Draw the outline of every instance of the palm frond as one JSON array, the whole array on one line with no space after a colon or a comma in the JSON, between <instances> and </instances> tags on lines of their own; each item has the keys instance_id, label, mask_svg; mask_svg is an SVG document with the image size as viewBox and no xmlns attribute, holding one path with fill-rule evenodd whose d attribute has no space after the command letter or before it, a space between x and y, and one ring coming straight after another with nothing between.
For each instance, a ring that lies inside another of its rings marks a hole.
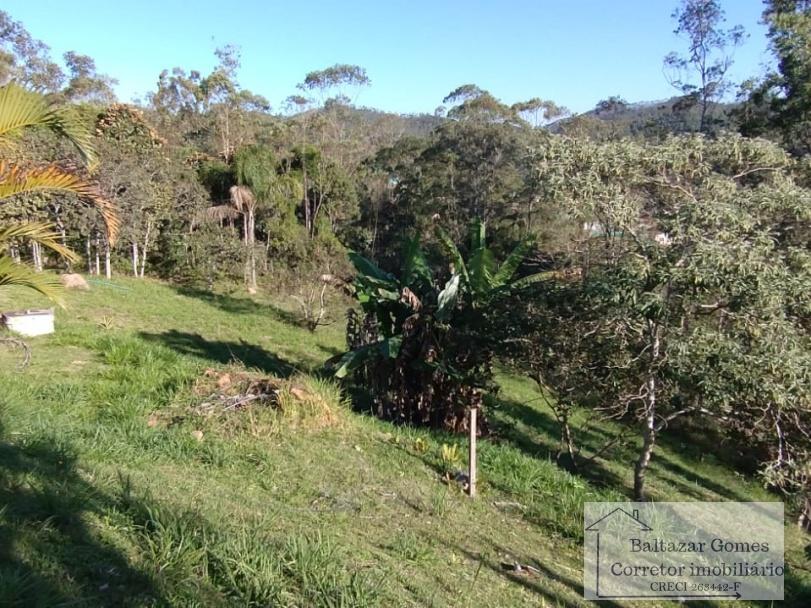
<instances>
[{"instance_id":1,"label":"palm frond","mask_svg":"<svg viewBox=\"0 0 811 608\"><path fill-rule=\"evenodd\" d=\"M52 275L37 273L29 266L17 263L7 256L0 255L0 287L20 286L32 289L36 291L61 305L61 299L62 287L58 280Z\"/></svg>"},{"instance_id":2,"label":"palm frond","mask_svg":"<svg viewBox=\"0 0 811 608\"><path fill-rule=\"evenodd\" d=\"M216 205L204 209L201 214L201 219L211 221L221 221L227 219L234 219L241 216L242 213L230 205Z\"/></svg>"},{"instance_id":3,"label":"palm frond","mask_svg":"<svg viewBox=\"0 0 811 608\"><path fill-rule=\"evenodd\" d=\"M20 223L0 229L0 250L16 239L22 239L36 242L70 261L74 263L79 260L78 255L70 249L66 247L59 242L61 235L55 231L51 225L44 223Z\"/></svg>"},{"instance_id":4,"label":"palm frond","mask_svg":"<svg viewBox=\"0 0 811 608\"><path fill-rule=\"evenodd\" d=\"M58 106L51 103L43 96L12 83L0 87L0 146L8 148L14 145L24 129L37 126L43 126L68 139L78 150L84 163L89 167L93 167L97 161L92 144L92 134L82 121L75 108L68 106Z\"/></svg>"},{"instance_id":5,"label":"palm frond","mask_svg":"<svg viewBox=\"0 0 811 608\"><path fill-rule=\"evenodd\" d=\"M0 201L13 195L40 192L65 192L74 194L92 204L101 214L106 225L109 243L114 244L121 224L113 204L102 196L95 185L70 172L64 170L54 165L49 165L42 167L28 168L17 164L4 161L0 161Z\"/></svg>"},{"instance_id":6,"label":"palm frond","mask_svg":"<svg viewBox=\"0 0 811 608\"><path fill-rule=\"evenodd\" d=\"M241 212L250 210L256 208L256 198L249 187L235 185L230 188L229 191L231 202L235 209Z\"/></svg>"}]
</instances>

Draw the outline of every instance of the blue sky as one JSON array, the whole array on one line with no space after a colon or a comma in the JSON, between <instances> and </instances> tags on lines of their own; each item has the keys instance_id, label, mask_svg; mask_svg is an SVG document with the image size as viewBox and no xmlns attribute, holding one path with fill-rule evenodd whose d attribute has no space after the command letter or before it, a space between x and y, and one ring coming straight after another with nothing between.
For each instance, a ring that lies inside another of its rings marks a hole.
<instances>
[{"instance_id":1,"label":"blue sky","mask_svg":"<svg viewBox=\"0 0 811 608\"><path fill-rule=\"evenodd\" d=\"M398 112L432 112L448 92L461 84L474 82L508 103L539 96L583 112L598 101L616 93L630 101L661 99L673 94L662 73L662 57L670 51L684 49L684 42L674 35L671 14L677 0L358 0L332 1L223 0L155 1L78 0L70 4L53 0L4 0L2 8L24 24L33 35L50 45L55 57L70 49L94 57L99 70L119 78L118 94L125 102L153 90L160 70L176 66L208 72L214 64L213 49L229 43L242 47L241 85L268 98L276 110L307 72L341 62L365 66L373 84L356 99L358 104ZM736 53L731 77L738 81L761 72L769 59L763 26L759 24L762 7L760 0L722 0L730 25L742 24L751 37Z\"/></svg>"}]
</instances>

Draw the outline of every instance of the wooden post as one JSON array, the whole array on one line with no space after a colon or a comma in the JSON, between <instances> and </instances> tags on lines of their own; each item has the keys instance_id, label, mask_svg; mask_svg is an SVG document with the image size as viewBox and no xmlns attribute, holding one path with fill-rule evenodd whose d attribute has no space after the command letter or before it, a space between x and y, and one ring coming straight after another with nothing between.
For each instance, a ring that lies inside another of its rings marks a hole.
<instances>
[{"instance_id":1,"label":"wooden post","mask_svg":"<svg viewBox=\"0 0 811 608\"><path fill-rule=\"evenodd\" d=\"M471 498L476 496L477 470L477 463L476 459L477 453L477 407L471 407L469 415L469 428L470 432L469 445L469 495Z\"/></svg>"}]
</instances>

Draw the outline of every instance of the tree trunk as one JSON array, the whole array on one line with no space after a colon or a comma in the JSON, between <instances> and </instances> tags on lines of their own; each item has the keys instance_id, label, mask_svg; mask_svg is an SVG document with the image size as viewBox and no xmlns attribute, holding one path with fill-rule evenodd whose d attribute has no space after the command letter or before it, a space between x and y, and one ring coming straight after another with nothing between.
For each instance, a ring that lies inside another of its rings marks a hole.
<instances>
[{"instance_id":1,"label":"tree trunk","mask_svg":"<svg viewBox=\"0 0 811 608\"><path fill-rule=\"evenodd\" d=\"M707 94L707 77L705 69L702 68L702 73L701 77L702 81L702 94L700 104L701 107L700 112L700 116L699 133L705 133L707 128L707 117L709 108L711 101L710 97Z\"/></svg>"},{"instance_id":2,"label":"tree trunk","mask_svg":"<svg viewBox=\"0 0 811 608\"><path fill-rule=\"evenodd\" d=\"M325 199L325 195L320 191L318 196L313 207L311 215L311 227L309 237L314 240L315 234L315 228L318 214L322 207Z\"/></svg>"},{"instance_id":3,"label":"tree trunk","mask_svg":"<svg viewBox=\"0 0 811 608\"><path fill-rule=\"evenodd\" d=\"M244 214L245 243L247 256L245 273L247 286L249 290L256 290L257 286L256 267L255 238L255 213L253 208L248 208Z\"/></svg>"},{"instance_id":4,"label":"tree trunk","mask_svg":"<svg viewBox=\"0 0 811 608\"><path fill-rule=\"evenodd\" d=\"M309 235L311 231L312 222L309 198L306 166L303 161L303 175L302 179L303 191L304 214L305 218L305 227Z\"/></svg>"},{"instance_id":5,"label":"tree trunk","mask_svg":"<svg viewBox=\"0 0 811 608\"><path fill-rule=\"evenodd\" d=\"M140 277L144 278L147 255L152 224L151 222L148 222L142 250L141 252Z\"/></svg>"},{"instance_id":6,"label":"tree trunk","mask_svg":"<svg viewBox=\"0 0 811 608\"><path fill-rule=\"evenodd\" d=\"M133 276L138 277L138 265L139 259L138 244L134 239L131 244L131 252L132 264Z\"/></svg>"},{"instance_id":7,"label":"tree trunk","mask_svg":"<svg viewBox=\"0 0 811 608\"><path fill-rule=\"evenodd\" d=\"M35 241L31 241L31 251L34 268L36 272L42 272L42 262L40 249L39 244Z\"/></svg>"},{"instance_id":8,"label":"tree trunk","mask_svg":"<svg viewBox=\"0 0 811 608\"><path fill-rule=\"evenodd\" d=\"M646 405L643 430L643 443L642 450L635 466L634 475L634 498L638 501L644 501L644 487L645 475L653 454L656 438L656 408L657 388L655 370L660 354L660 342L659 327L650 322L650 332L652 340L651 361L647 386Z\"/></svg>"},{"instance_id":9,"label":"tree trunk","mask_svg":"<svg viewBox=\"0 0 811 608\"><path fill-rule=\"evenodd\" d=\"M60 219L60 227L61 243L63 247L67 248L68 246L67 240L66 231ZM72 264L69 259L65 258L64 260L66 272L71 274L73 271Z\"/></svg>"},{"instance_id":10,"label":"tree trunk","mask_svg":"<svg viewBox=\"0 0 811 608\"><path fill-rule=\"evenodd\" d=\"M546 387L543 381L542 375L539 373L532 376L544 401L553 413L559 426L561 434L561 448L558 452L558 461L561 457L564 446L570 458L571 467L573 471L577 471L577 461L576 459L577 451L569 420L569 409L547 398Z\"/></svg>"},{"instance_id":11,"label":"tree trunk","mask_svg":"<svg viewBox=\"0 0 811 608\"><path fill-rule=\"evenodd\" d=\"M100 275L101 271L100 270L100 258L98 240L97 238L96 240L94 249L95 253L95 275Z\"/></svg>"},{"instance_id":12,"label":"tree trunk","mask_svg":"<svg viewBox=\"0 0 811 608\"><path fill-rule=\"evenodd\" d=\"M803 507L798 519L798 524L801 529L806 532L811 532L811 496L806 495L803 500Z\"/></svg>"},{"instance_id":13,"label":"tree trunk","mask_svg":"<svg viewBox=\"0 0 811 608\"><path fill-rule=\"evenodd\" d=\"M93 274L92 256L91 245L91 241L89 235L86 239L86 254L87 262L88 274Z\"/></svg>"},{"instance_id":14,"label":"tree trunk","mask_svg":"<svg viewBox=\"0 0 811 608\"><path fill-rule=\"evenodd\" d=\"M572 469L577 471L576 449L570 427L568 415L564 414L560 418L561 429L562 437L561 437L567 449L570 458Z\"/></svg>"},{"instance_id":15,"label":"tree trunk","mask_svg":"<svg viewBox=\"0 0 811 608\"><path fill-rule=\"evenodd\" d=\"M656 433L655 426L655 410L650 408L646 416L643 431L643 444L642 451L636 463L634 473L634 500L639 501L644 501L644 487L645 475L650 462L655 444Z\"/></svg>"},{"instance_id":16,"label":"tree trunk","mask_svg":"<svg viewBox=\"0 0 811 608\"><path fill-rule=\"evenodd\" d=\"M111 266L111 253L109 243L105 238L105 275L108 280L112 279Z\"/></svg>"},{"instance_id":17,"label":"tree trunk","mask_svg":"<svg viewBox=\"0 0 811 608\"><path fill-rule=\"evenodd\" d=\"M257 290L257 283L256 262L254 248L255 247L251 246L249 256L249 265L250 263L249 272L249 288L253 290Z\"/></svg>"},{"instance_id":18,"label":"tree trunk","mask_svg":"<svg viewBox=\"0 0 811 608\"><path fill-rule=\"evenodd\" d=\"M265 245L265 253L263 261L263 270L266 275L269 271L269 259L270 239L268 234L267 239Z\"/></svg>"}]
</instances>

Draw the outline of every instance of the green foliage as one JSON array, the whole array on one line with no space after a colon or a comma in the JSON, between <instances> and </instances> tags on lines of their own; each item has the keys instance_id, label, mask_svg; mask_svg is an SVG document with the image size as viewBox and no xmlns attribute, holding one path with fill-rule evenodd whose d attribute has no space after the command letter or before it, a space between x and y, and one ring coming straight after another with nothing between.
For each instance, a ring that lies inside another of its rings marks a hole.
<instances>
[{"instance_id":1,"label":"green foliage","mask_svg":"<svg viewBox=\"0 0 811 608\"><path fill-rule=\"evenodd\" d=\"M61 294L60 283L55 277L36 273L33 269L15 262L12 258L5 255L0 255L0 287L23 286L31 289L59 303ZM75 261L77 257L73 252L63 246L58 240L59 235L53 231L52 227L46 224L29 223L13 225L0 230L0 252L4 252L18 240L26 239L54 251L67 259Z\"/></svg>"},{"instance_id":2,"label":"green foliage","mask_svg":"<svg viewBox=\"0 0 811 608\"><path fill-rule=\"evenodd\" d=\"M357 383L370 390L380 416L410 423L461 430L466 423L465 409L480 406L483 391L491 381L492 342L499 337L484 333L484 312L496 298L506 293L526 249L522 245L499 267L487 245L484 223L476 221L471 226L470 258L466 261L448 235L437 229L437 237L444 246L451 265L451 274L443 284L439 274L432 271L416 237L406 240L400 278L381 269L368 259L353 252L348 254L357 272L353 283L355 296L374 331L357 340L349 339L351 349L327 362L336 377L343 378L353 376Z\"/></svg>"},{"instance_id":3,"label":"green foliage","mask_svg":"<svg viewBox=\"0 0 811 608\"><path fill-rule=\"evenodd\" d=\"M780 419L792 418L791 428L801 434L808 424L809 400L804 373L809 343L806 308L798 294L811 286L808 262L809 193L794 182L791 159L775 145L731 136L712 141L701 138L674 138L659 146L642 146L626 142L603 145L561 139L536 157L542 181L582 228L575 255L566 261L570 268L548 275L548 281L535 285L537 300L523 322L508 310L503 312L517 323L514 330L518 352L514 359L564 403L584 405L639 427L645 443L637 466L636 495L641 495L644 474L657 434L681 416L705 416L714 426L762 440L767 469L774 459L802 460L807 442L793 439L794 456L788 457ZM774 366L776 351L783 350L780 373Z\"/></svg>"},{"instance_id":4,"label":"green foliage","mask_svg":"<svg viewBox=\"0 0 811 608\"><path fill-rule=\"evenodd\" d=\"M397 426L344 409L334 388L321 392L314 377L288 380L328 399L345 414L346 424L316 431L289 426L269 435L250 421L261 420L262 408L246 408L217 417L189 416L189 410L208 398L193 389L207 368L225 365L234 372L267 369L280 359L301 370L314 370L326 351L341 347L342 335L337 325L311 335L286 317L288 301L174 288L156 281L117 278L88 292L67 292L68 311L57 310L58 334L35 339L32 363L24 373L16 372L13 355L0 350L2 425L0 471L0 530L7 543L0 566L0 604L101 606L198 605L235 608L248 604L294 606L332 604L384 606L458 604L462 588L480 605L536 606L539 602L580 605L582 588L558 583L562 577L575 581L582 564L583 502L625 500L628 461L633 458L633 445L624 446L582 477L567 473L550 458L555 442L553 423L539 394L519 377L500 375L501 393L489 402L491 422L499 424L497 437L479 441L479 463L486 500L471 500L441 483L441 446L459 441L443 432ZM713 441L696 428L690 435L663 442L647 478L651 497L661 500L774 500L756 481L725 464L722 454L750 452L749 443ZM806 540L794 525L786 526L786 561L794 565L786 581L786 606L804 606L808 595ZM504 578L496 545L523 563L543 565L549 572L532 579L543 591L526 587L527 579ZM0 293L0 308L41 305L42 300L21 290ZM616 433L618 425L593 419L583 449L595 450L601 436ZM115 319L114 328L103 331L95 322L106 315ZM205 424L202 442L189 434ZM487 534L469 536L471 526ZM162 423L149 426L153 412Z\"/></svg>"},{"instance_id":5,"label":"green foliage","mask_svg":"<svg viewBox=\"0 0 811 608\"><path fill-rule=\"evenodd\" d=\"M98 193L94 185L87 182L75 171L66 170L55 164L36 166L30 162L17 162L14 156L19 152L18 147L24 132L37 127L47 129L55 135L68 141L75 147L83 161L90 167L96 164L95 152L90 143L90 136L83 122L73 110L55 105L41 95L25 90L13 83L0 87L0 159L0 205L7 207L21 197L61 194L75 195L91 203L105 220L107 241L115 242L120 224L118 216L108 201ZM78 258L63 243L57 242L58 234L45 223L29 222L0 228L0 286L22 285L53 298L58 298L58 285L51 279L36 276L31 268L17 264L12 257L6 255L7 250L25 240L30 241L37 252L41 245L73 262Z\"/></svg>"},{"instance_id":6,"label":"green foliage","mask_svg":"<svg viewBox=\"0 0 811 608\"><path fill-rule=\"evenodd\" d=\"M811 149L811 96L808 91L807 83L811 74L811 7L805 0L767 0L763 16L768 29L768 37L777 61L777 70L759 81L749 81L742 91L745 101L739 116L744 132L751 135L769 134L773 129L778 132L788 149L797 154L807 154Z\"/></svg>"}]
</instances>

